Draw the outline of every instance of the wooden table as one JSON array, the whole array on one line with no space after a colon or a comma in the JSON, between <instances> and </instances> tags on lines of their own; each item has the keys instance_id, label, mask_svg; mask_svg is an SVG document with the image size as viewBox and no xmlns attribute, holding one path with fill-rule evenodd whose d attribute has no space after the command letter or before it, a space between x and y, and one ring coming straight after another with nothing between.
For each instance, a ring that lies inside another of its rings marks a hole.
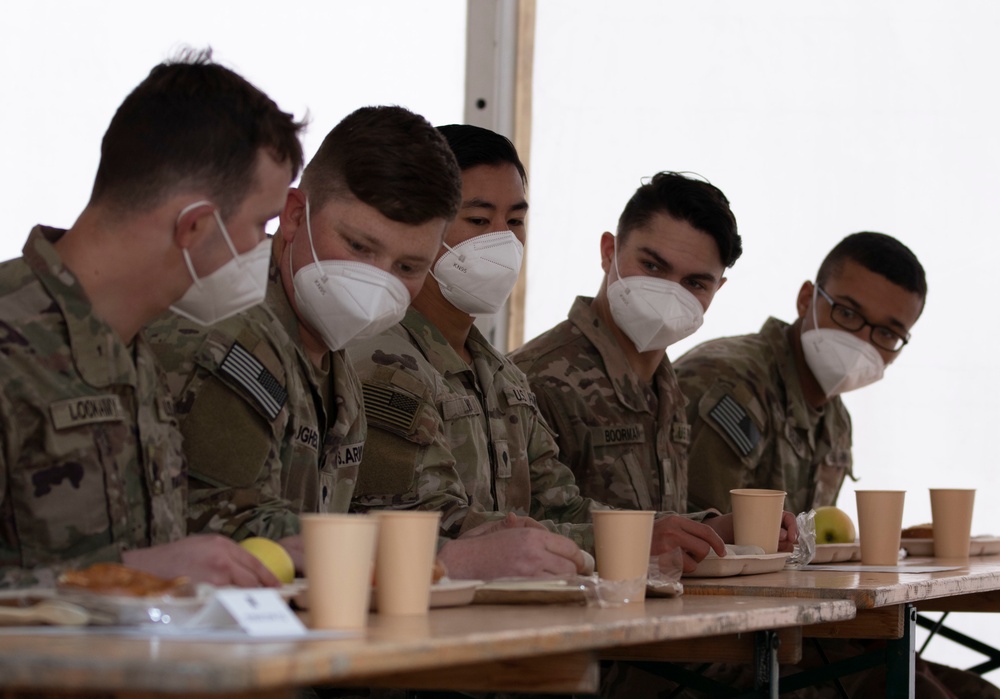
<instances>
[{"instance_id":1,"label":"wooden table","mask_svg":"<svg viewBox=\"0 0 1000 699\"><path fill-rule=\"evenodd\" d=\"M610 609L574 606L475 606L434 610L428 616L391 618L372 615L366 636L347 639L312 639L290 642L193 642L151 637L119 637L91 633L0 633L0 685L5 696L43 691L141 696L152 694L286 696L297 686L328 684L474 690L530 690L538 692L593 692L598 682L598 650L616 647L711 637L722 640L755 631L845 621L855 617L855 606L847 600L772 599L757 597L684 597Z\"/></svg>"},{"instance_id":2,"label":"wooden table","mask_svg":"<svg viewBox=\"0 0 1000 699\"><path fill-rule=\"evenodd\" d=\"M729 578L684 580L686 594L690 596L705 595L715 596L746 595L774 598L848 600L857 606L858 614L854 620L807 627L803 631L806 636L869 639L884 639L888 641L887 659L890 675L888 696L912 696L915 650L916 609L931 611L1000 611L1000 556L973 557L962 562L925 558L906 560L903 566L961 565L957 570L928 573L887 573L836 571L783 571L767 574ZM858 565L847 562L844 568Z\"/></svg>"}]
</instances>

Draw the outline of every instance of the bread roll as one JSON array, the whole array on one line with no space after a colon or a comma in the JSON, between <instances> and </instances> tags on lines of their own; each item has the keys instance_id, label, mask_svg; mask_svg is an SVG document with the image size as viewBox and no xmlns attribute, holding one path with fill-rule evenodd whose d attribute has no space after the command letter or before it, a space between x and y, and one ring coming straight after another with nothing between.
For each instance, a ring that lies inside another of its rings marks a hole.
<instances>
[{"instance_id":1,"label":"bread roll","mask_svg":"<svg viewBox=\"0 0 1000 699\"><path fill-rule=\"evenodd\" d=\"M933 539L933 531L932 524L928 523L909 527L902 530L901 534L901 538L906 539Z\"/></svg>"}]
</instances>

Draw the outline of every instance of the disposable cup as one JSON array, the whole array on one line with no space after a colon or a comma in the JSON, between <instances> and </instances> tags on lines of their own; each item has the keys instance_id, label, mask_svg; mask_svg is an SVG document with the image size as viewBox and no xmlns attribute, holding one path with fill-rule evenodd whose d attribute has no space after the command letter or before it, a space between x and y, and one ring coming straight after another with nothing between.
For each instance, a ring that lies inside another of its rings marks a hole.
<instances>
[{"instance_id":1,"label":"disposable cup","mask_svg":"<svg viewBox=\"0 0 1000 699\"><path fill-rule=\"evenodd\" d=\"M898 564L905 491L877 490L857 490L856 495L859 533L862 565L894 566Z\"/></svg>"},{"instance_id":2,"label":"disposable cup","mask_svg":"<svg viewBox=\"0 0 1000 699\"><path fill-rule=\"evenodd\" d=\"M760 489L730 489L734 531L734 544L739 545L750 545L762 547L765 554L773 554L777 552L780 536L783 507L786 493L780 490Z\"/></svg>"},{"instance_id":3,"label":"disposable cup","mask_svg":"<svg viewBox=\"0 0 1000 699\"><path fill-rule=\"evenodd\" d=\"M375 571L376 582L375 593L377 609L380 614L395 615L422 614L428 612L434 560L441 512L381 511L373 514L380 520Z\"/></svg>"},{"instance_id":4,"label":"disposable cup","mask_svg":"<svg viewBox=\"0 0 1000 699\"><path fill-rule=\"evenodd\" d=\"M971 526L975 493L975 489L930 489L933 530L933 544L935 557L958 559L968 559L970 552L970 544Z\"/></svg>"},{"instance_id":5,"label":"disposable cup","mask_svg":"<svg viewBox=\"0 0 1000 699\"><path fill-rule=\"evenodd\" d=\"M307 581L310 624L314 629L361 629L366 626L370 601L372 572L380 519L366 515L327 514L301 515Z\"/></svg>"},{"instance_id":6,"label":"disposable cup","mask_svg":"<svg viewBox=\"0 0 1000 699\"><path fill-rule=\"evenodd\" d=\"M640 601L644 598L645 582L649 564L653 524L655 512L630 510L594 510L592 514L594 530L597 573L602 580L621 581L642 581L629 596L629 601Z\"/></svg>"}]
</instances>

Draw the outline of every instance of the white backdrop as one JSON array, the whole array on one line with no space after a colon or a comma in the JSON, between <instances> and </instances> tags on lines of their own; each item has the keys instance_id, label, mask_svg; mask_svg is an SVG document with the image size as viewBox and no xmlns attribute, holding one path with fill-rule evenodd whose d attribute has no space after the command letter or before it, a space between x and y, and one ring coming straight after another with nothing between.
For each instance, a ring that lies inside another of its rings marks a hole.
<instances>
[{"instance_id":1,"label":"white backdrop","mask_svg":"<svg viewBox=\"0 0 1000 699\"><path fill-rule=\"evenodd\" d=\"M595 292L600 278L598 242L601 231L613 230L620 210L641 179L663 169L698 171L728 193L746 246L697 335L669 352L673 357L703 338L755 331L769 314L792 319L796 292L832 245L849 232L868 229L894 234L910 246L928 268L928 304L909 344L882 383L846 397L855 422L855 463L860 487L907 487L906 523L929 521L928 486L979 487L974 532L1000 534L1000 512L990 507L998 488L993 431L1000 422L990 306L997 293L988 274L998 247L995 218L1000 158L998 83L1000 5L983 0L806 2L719 0L712 2L538 0L526 334L530 338L564 318L575 294ZM7 232L0 240L0 260L16 256L35 222L68 227L85 204L97 163L100 138L121 98L158 62L182 45L215 47L217 59L237 69L297 116L312 116L305 142L307 158L338 119L362 104L401 103L439 124L462 120L465 3L460 0L266 3L256 0L155 4L115 1L0 3L0 134L0 196ZM956 623L1000 644L1000 632L986 628L990 619L966 615ZM937 641L928 655L967 664L976 660ZM840 503L854 515L853 486L847 486Z\"/></svg>"}]
</instances>

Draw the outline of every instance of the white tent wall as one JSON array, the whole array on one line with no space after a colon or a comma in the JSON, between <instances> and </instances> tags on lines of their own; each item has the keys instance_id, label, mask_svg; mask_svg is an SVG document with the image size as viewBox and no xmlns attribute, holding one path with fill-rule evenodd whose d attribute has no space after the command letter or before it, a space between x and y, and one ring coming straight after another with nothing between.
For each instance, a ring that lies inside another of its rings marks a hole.
<instances>
[{"instance_id":1,"label":"white tent wall","mask_svg":"<svg viewBox=\"0 0 1000 699\"><path fill-rule=\"evenodd\" d=\"M601 231L613 230L620 210L641 179L663 169L697 171L727 192L739 221L746 251L717 297L701 332L670 351L672 358L699 340L756 330L769 314L791 320L797 290L831 246L850 231L877 230L899 236L923 260L929 274L929 302L908 346L880 384L846 396L855 423L855 463L860 487L906 487L906 523L930 521L927 487L950 485L979 487L974 532L1000 534L1000 513L991 507L998 488L993 433L1000 418L991 305L998 296L990 275L998 247L995 218L1000 155L998 83L1000 5L985 0L794 2L787 0L717 0L713 2L538 0L535 40L525 338L530 338L563 319L575 294L594 294L601 278L597 245ZM3 91L0 189L7 233L0 240L0 260L16 256L35 222L68 227L87 201L103 131L123 96L157 63L183 45L214 47L218 59L240 71L296 115L312 117L305 141L307 158L334 124L359 105L401 103L440 125L464 119L466 0L286 3L174 1L167 6L121 0L0 3L0 87ZM954 624L1000 644L992 617L963 616ZM938 641L928 655L970 665L975 659ZM849 483L840 502L854 514L853 486Z\"/></svg>"},{"instance_id":2,"label":"white tent wall","mask_svg":"<svg viewBox=\"0 0 1000 699\"><path fill-rule=\"evenodd\" d=\"M86 204L98 162L101 137L119 103L153 66L184 47L213 48L215 59L241 73L298 118L310 117L303 141L308 161L330 129L355 108L372 104L399 104L423 115L435 124L462 122L466 23L466 0L347 2L299 1L278 5L260 0L202 2L177 0L166 5L118 0L39 0L28 3L0 2L0 87L2 91L0 163L0 194L6 231L0 240L0 260L18 256L31 227L39 222L67 228Z\"/></svg>"}]
</instances>

